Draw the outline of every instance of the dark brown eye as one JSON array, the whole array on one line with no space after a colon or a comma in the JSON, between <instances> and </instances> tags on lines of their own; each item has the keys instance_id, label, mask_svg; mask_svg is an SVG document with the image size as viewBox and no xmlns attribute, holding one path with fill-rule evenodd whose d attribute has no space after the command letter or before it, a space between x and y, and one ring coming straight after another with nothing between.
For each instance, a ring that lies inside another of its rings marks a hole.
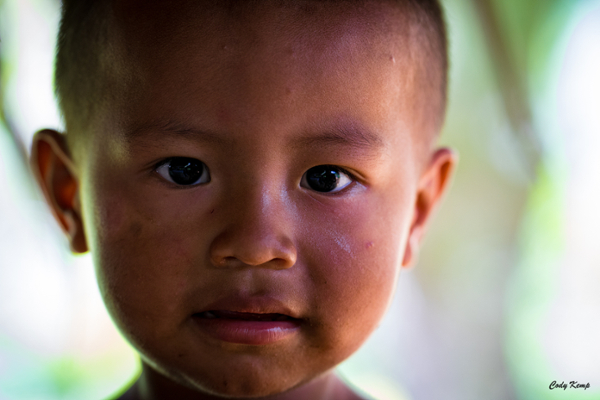
<instances>
[{"instance_id":1,"label":"dark brown eye","mask_svg":"<svg viewBox=\"0 0 600 400\"><path fill-rule=\"evenodd\" d=\"M334 193L340 191L352 183L352 179L339 167L331 165L321 165L310 168L302 177L301 186L318 192L327 193Z\"/></svg>"},{"instance_id":2,"label":"dark brown eye","mask_svg":"<svg viewBox=\"0 0 600 400\"><path fill-rule=\"evenodd\" d=\"M174 157L161 164L156 170L163 178L178 185L190 186L210 182L210 177L207 166L201 161L192 158L178 157Z\"/></svg>"}]
</instances>

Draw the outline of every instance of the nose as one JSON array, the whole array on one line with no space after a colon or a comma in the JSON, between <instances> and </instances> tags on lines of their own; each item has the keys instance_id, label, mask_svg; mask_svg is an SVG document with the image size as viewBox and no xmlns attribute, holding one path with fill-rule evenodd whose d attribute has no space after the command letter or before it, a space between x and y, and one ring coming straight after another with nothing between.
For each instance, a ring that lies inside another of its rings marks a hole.
<instances>
[{"instance_id":1,"label":"nose","mask_svg":"<svg viewBox=\"0 0 600 400\"><path fill-rule=\"evenodd\" d=\"M289 234L291 222L285 203L280 196L272 195L265 189L256 188L235 196L230 196L229 199L237 199L230 202L224 211L225 219L224 229L214 239L210 246L210 259L214 266L235 268L251 266L281 270L289 268L296 264L297 250Z\"/></svg>"}]
</instances>

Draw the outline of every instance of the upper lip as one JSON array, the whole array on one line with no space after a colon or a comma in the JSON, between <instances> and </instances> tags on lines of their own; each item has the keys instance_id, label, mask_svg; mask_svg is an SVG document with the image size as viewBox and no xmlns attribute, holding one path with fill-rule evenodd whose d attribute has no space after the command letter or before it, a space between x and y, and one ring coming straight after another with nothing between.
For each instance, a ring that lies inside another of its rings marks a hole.
<instances>
[{"instance_id":1,"label":"upper lip","mask_svg":"<svg viewBox=\"0 0 600 400\"><path fill-rule=\"evenodd\" d=\"M284 302L276 298L268 296L248 296L237 294L223 297L207 305L197 312L198 313L209 311L228 311L242 313L265 314L280 314L295 318L299 318L298 312L284 303Z\"/></svg>"}]
</instances>

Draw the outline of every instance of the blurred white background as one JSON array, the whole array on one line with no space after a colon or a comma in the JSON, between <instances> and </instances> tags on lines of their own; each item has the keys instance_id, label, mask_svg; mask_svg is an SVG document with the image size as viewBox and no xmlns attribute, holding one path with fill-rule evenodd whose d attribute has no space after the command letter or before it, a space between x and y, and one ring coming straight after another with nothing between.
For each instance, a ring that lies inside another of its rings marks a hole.
<instances>
[{"instance_id":1,"label":"blurred white background","mask_svg":"<svg viewBox=\"0 0 600 400\"><path fill-rule=\"evenodd\" d=\"M600 233L600 156L600 0L445 0L451 53L450 106L442 142L457 149L461 159L454 185L430 229L418 267L401 275L396 296L389 313L367 344L340 368L340 373L355 385L381 400L470 399L600 399ZM96 399L109 397L137 376L138 359L116 331L100 300L89 255L73 257L34 184L24 158L33 133L42 128L62 128L52 92L53 56L60 11L59 0L0 0L0 71L2 118L0 122L0 399ZM590 383L590 389L549 390L551 381Z\"/></svg>"}]
</instances>

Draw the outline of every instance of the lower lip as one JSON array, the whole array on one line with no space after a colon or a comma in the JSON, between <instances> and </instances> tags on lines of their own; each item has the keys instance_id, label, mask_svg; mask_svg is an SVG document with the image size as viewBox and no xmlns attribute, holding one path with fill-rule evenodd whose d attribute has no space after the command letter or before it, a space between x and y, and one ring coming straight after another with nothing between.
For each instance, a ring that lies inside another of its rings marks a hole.
<instances>
[{"instance_id":1,"label":"lower lip","mask_svg":"<svg viewBox=\"0 0 600 400\"><path fill-rule=\"evenodd\" d=\"M252 345L265 345L274 343L292 335L299 329L300 323L298 320L286 321L252 321L235 319L219 318L213 318L209 319L195 316L193 318L199 328L210 336L222 341L233 343Z\"/></svg>"}]
</instances>

